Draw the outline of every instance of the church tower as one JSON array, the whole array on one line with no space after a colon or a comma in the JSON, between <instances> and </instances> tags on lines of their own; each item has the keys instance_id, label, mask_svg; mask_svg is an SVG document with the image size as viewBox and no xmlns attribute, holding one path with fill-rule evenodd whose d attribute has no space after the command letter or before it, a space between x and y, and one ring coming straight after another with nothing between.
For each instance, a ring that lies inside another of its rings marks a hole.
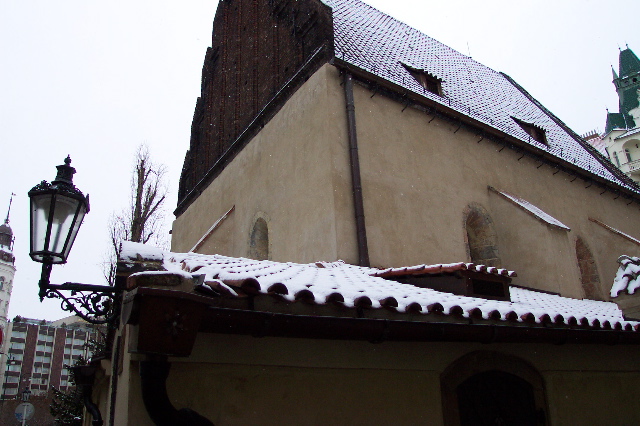
<instances>
[{"instance_id":1,"label":"church tower","mask_svg":"<svg viewBox=\"0 0 640 426\"><path fill-rule=\"evenodd\" d=\"M634 52L627 46L626 50L621 50L619 56L619 68L617 73L612 68L613 82L619 98L619 112L607 112L605 132L602 138L606 147L606 151L611 161L626 174L637 183L640 183L640 61Z\"/></svg>"},{"instance_id":2,"label":"church tower","mask_svg":"<svg viewBox=\"0 0 640 426\"><path fill-rule=\"evenodd\" d=\"M6 218L4 222L0 227L0 327L4 331L6 327L8 308L11 295L13 281L16 269L15 266L15 257L13 254L13 247L14 239L12 230L9 224L9 218L12 199L11 197Z\"/></svg>"},{"instance_id":3,"label":"church tower","mask_svg":"<svg viewBox=\"0 0 640 426\"><path fill-rule=\"evenodd\" d=\"M619 96L619 113L608 113L605 134L614 129L632 129L640 127L640 122L636 114L633 113L639 108L640 72L640 61L633 51L627 45L626 49L621 51L619 55L619 73L612 69L613 77L613 83Z\"/></svg>"}]
</instances>

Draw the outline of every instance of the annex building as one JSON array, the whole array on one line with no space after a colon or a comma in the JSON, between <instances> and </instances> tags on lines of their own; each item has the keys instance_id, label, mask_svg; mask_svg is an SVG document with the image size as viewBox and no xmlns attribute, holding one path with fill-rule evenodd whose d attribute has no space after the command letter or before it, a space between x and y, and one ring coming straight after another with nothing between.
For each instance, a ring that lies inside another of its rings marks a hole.
<instances>
[{"instance_id":1,"label":"annex building","mask_svg":"<svg viewBox=\"0 0 640 426\"><path fill-rule=\"evenodd\" d=\"M640 336L637 294L640 247L640 187L506 74L491 69L358 0L220 0L214 22L212 44L203 63L202 92L196 103L189 146L182 173L170 252L124 242L118 270L120 285L126 285L120 328L111 334L112 355L95 364L94 398L107 425L381 424L482 425L640 424L640 403L635 395L640 379Z\"/></svg>"}]
</instances>

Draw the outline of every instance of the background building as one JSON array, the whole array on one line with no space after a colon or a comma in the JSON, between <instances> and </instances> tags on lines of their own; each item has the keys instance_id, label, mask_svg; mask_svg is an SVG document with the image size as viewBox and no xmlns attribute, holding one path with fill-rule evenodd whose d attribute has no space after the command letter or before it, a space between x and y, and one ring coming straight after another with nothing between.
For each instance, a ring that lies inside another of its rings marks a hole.
<instances>
[{"instance_id":1,"label":"background building","mask_svg":"<svg viewBox=\"0 0 640 426\"><path fill-rule=\"evenodd\" d=\"M69 381L69 373L64 365L72 365L81 355L86 359L88 355L85 345L89 340L98 338L98 334L94 326L85 322L74 316L70 316L53 322L42 320L16 317L12 322L8 323L6 337L3 346L2 364L4 367L0 379L2 383L2 392L0 398L5 399L14 397L28 386L31 390L33 395L45 395L52 386L65 391L72 385Z\"/></svg>"},{"instance_id":2,"label":"background building","mask_svg":"<svg viewBox=\"0 0 640 426\"><path fill-rule=\"evenodd\" d=\"M0 329L4 332L7 322L7 315L10 301L13 282L16 270L15 265L15 257L13 254L13 247L14 239L13 232L9 224L9 219L11 204L11 200L5 221L0 227Z\"/></svg>"},{"instance_id":3,"label":"background building","mask_svg":"<svg viewBox=\"0 0 640 426\"><path fill-rule=\"evenodd\" d=\"M636 182L640 182L640 61L633 51L628 47L620 51L618 72L612 69L613 77L613 82L619 98L619 112L607 112L605 131L601 138L611 161Z\"/></svg>"}]
</instances>

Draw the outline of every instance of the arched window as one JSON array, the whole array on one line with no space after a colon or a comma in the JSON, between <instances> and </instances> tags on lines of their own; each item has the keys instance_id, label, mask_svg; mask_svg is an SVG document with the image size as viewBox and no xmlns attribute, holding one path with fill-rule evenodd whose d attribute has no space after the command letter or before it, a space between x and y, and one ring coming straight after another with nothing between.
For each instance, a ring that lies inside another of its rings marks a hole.
<instances>
[{"instance_id":1,"label":"arched window","mask_svg":"<svg viewBox=\"0 0 640 426\"><path fill-rule=\"evenodd\" d=\"M584 292L585 298L596 300L603 300L600 280L595 260L589 248L583 240L579 236L576 239L576 254L580 273L581 283Z\"/></svg>"},{"instance_id":2,"label":"arched window","mask_svg":"<svg viewBox=\"0 0 640 426\"><path fill-rule=\"evenodd\" d=\"M260 217L255 222L250 235L249 254L250 258L258 260L267 260L269 257L269 243L268 226L266 220Z\"/></svg>"},{"instance_id":3,"label":"arched window","mask_svg":"<svg viewBox=\"0 0 640 426\"><path fill-rule=\"evenodd\" d=\"M5 278L2 276L0 276L0 290L3 290L4 288L5 282Z\"/></svg>"},{"instance_id":4,"label":"arched window","mask_svg":"<svg viewBox=\"0 0 640 426\"><path fill-rule=\"evenodd\" d=\"M546 423L546 406L543 379L536 369L520 358L495 352L485 351L477 351L464 356L451 364L441 375L441 385L445 425L514 425L533 426Z\"/></svg>"},{"instance_id":5,"label":"arched window","mask_svg":"<svg viewBox=\"0 0 640 426\"><path fill-rule=\"evenodd\" d=\"M491 219L487 211L481 205L471 205L466 209L465 227L469 253L471 262L488 266L501 267L501 262L499 256L497 245L497 236Z\"/></svg>"}]
</instances>

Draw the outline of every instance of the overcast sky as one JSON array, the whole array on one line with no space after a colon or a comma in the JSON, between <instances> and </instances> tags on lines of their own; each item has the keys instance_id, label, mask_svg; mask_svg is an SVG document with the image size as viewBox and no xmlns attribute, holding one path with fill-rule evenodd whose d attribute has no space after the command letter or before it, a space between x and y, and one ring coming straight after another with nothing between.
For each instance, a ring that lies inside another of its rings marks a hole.
<instances>
[{"instance_id":1,"label":"overcast sky","mask_svg":"<svg viewBox=\"0 0 640 426\"><path fill-rule=\"evenodd\" d=\"M199 90L203 57L210 40L217 0L137 0L100 2L91 0L1 0L0 5L0 162L0 211L4 219L11 192L16 193L9 222L15 233L16 274L9 318L19 315L53 320L65 316L54 300L39 304L36 289L41 267L28 257L28 190L41 180L53 180L56 166L69 154L77 171L75 182L78 188L91 195L91 208L66 265L53 267L52 283L68 281L103 284L101 263L108 248L107 225L109 214L126 206L135 147L146 141L154 158L168 166L171 192L167 207L167 221L172 221L180 172L189 141L191 119ZM482 1L366 0L370 4L492 68L507 73L580 135L592 129L604 129L605 107L617 112L617 98L611 80L611 64L617 66L619 48L627 44L640 54L640 33L637 29L638 0L619 0L614 3L594 0Z\"/></svg>"}]
</instances>

